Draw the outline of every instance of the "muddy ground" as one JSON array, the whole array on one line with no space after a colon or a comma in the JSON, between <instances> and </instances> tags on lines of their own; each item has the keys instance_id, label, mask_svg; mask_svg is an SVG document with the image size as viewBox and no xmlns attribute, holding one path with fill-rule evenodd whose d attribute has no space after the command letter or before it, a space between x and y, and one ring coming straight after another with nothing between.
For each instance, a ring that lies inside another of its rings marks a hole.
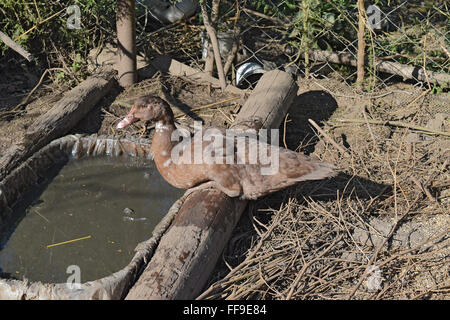
<instances>
[{"instance_id":1,"label":"muddy ground","mask_svg":"<svg viewBox=\"0 0 450 320\"><path fill-rule=\"evenodd\" d=\"M450 299L450 211L450 178L448 169L450 154L450 138L441 133L450 132L450 93L434 95L416 86L402 83L392 84L376 93L360 94L346 84L334 79L299 79L299 93L280 129L280 145L338 164L340 173L334 178L318 182L308 182L250 203L225 250L209 283L210 288L203 298L304 299L338 299L347 298L370 299ZM142 124L130 126L126 131L116 132L114 125L129 111L125 104L137 96L153 93L166 98L173 107L179 125L192 129L194 120L202 121L207 125L229 127L243 102L216 89L157 74L151 79L144 80L124 92L115 89L70 133L87 133L152 136L151 126L144 130ZM39 80L36 76L9 73L0 82L0 156L16 141L36 118L51 108L68 88L47 81L34 93L30 103L20 108L15 108ZM307 119L312 119L322 127L327 137L313 129ZM397 121L407 126L369 123L369 121ZM428 130L408 128L413 125L423 127ZM332 144L331 139L340 146L340 151ZM189 108L200 109L193 112Z\"/></svg>"}]
</instances>

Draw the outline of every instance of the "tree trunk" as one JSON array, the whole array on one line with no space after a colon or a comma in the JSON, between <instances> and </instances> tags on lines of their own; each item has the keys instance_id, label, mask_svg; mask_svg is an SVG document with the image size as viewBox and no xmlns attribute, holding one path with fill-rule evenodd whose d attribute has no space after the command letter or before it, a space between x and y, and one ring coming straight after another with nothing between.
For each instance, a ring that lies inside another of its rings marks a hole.
<instances>
[{"instance_id":1,"label":"tree trunk","mask_svg":"<svg viewBox=\"0 0 450 320\"><path fill-rule=\"evenodd\" d=\"M117 65L119 84L123 87L127 87L133 85L137 80L136 49L136 29L135 6L135 0L117 0L117 19L116 23L117 27L118 55L118 65Z\"/></svg>"}]
</instances>

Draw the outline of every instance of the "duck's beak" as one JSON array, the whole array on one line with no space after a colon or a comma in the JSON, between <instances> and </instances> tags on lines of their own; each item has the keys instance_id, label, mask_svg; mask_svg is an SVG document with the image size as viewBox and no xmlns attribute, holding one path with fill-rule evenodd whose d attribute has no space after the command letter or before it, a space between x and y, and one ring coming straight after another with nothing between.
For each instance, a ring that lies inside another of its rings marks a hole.
<instances>
[{"instance_id":1,"label":"duck's beak","mask_svg":"<svg viewBox=\"0 0 450 320\"><path fill-rule=\"evenodd\" d=\"M122 129L135 122L139 120L139 119L135 117L134 112L131 112L117 124L116 128L118 129Z\"/></svg>"}]
</instances>

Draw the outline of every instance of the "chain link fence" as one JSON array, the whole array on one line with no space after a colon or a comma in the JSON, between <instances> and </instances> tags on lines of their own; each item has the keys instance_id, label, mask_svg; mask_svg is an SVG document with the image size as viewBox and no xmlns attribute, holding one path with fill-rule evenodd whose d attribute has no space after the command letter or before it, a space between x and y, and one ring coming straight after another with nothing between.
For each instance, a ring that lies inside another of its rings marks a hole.
<instances>
[{"instance_id":1,"label":"chain link fence","mask_svg":"<svg viewBox=\"0 0 450 320\"><path fill-rule=\"evenodd\" d=\"M239 86L252 87L256 83L260 69L268 70L278 68L300 76L333 78L351 85L355 83L357 77L358 29L359 12L356 0L327 1L309 0L220 0L206 1L210 13L214 4L219 3L219 13L214 24L218 35L224 61L232 49L233 39L238 43L234 62L227 75L234 84L240 80ZM366 90L377 90L395 81L406 80L420 84L429 83L433 90L441 90L447 86L450 78L450 14L447 1L428 1L375 0L364 2L365 11L362 15L364 23L365 57L365 75L362 88ZM176 48L185 61L196 67L203 67L207 44L201 31L202 19L201 14L198 19L194 18L191 25L196 25L200 28L194 32L194 40L178 44ZM250 76L236 79L236 72L245 65ZM183 38L189 35L184 33Z\"/></svg>"}]
</instances>

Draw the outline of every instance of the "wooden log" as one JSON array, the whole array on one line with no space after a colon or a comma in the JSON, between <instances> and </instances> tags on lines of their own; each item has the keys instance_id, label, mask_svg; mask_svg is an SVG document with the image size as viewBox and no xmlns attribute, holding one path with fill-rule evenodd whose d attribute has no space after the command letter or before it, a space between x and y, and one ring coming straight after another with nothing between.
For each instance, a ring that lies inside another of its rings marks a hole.
<instances>
[{"instance_id":1,"label":"wooden log","mask_svg":"<svg viewBox=\"0 0 450 320\"><path fill-rule=\"evenodd\" d=\"M115 80L115 72L109 68L98 74L90 77L68 92L46 113L41 116L29 127L20 141L10 147L0 159L0 181L13 169L32 154L53 140L66 134L96 105L99 100L107 94L112 87Z\"/></svg>"},{"instance_id":2,"label":"wooden log","mask_svg":"<svg viewBox=\"0 0 450 320\"><path fill-rule=\"evenodd\" d=\"M220 81L216 78L203 71L200 71L169 57L161 55L155 58L151 63L153 67L162 72L166 72L178 77L185 77L191 80L200 84L209 84L215 87L220 88ZM244 94L245 91L231 85L227 85L225 89L226 93L227 92L238 94Z\"/></svg>"},{"instance_id":3,"label":"wooden log","mask_svg":"<svg viewBox=\"0 0 450 320\"><path fill-rule=\"evenodd\" d=\"M202 189L192 192L181 207L170 228L162 238L150 262L136 283L130 290L126 299L193 299L200 294L212 272L234 228L246 206L247 201L231 198L216 189ZM255 118L261 119L257 128L278 128L286 112L296 95L298 88L292 77L287 73L278 70L274 70L264 74L251 95L244 105L235 123L240 126L246 121Z\"/></svg>"},{"instance_id":4,"label":"wooden log","mask_svg":"<svg viewBox=\"0 0 450 320\"><path fill-rule=\"evenodd\" d=\"M118 63L117 67L119 84L123 87L127 87L132 85L137 81L136 44L136 28L135 5L135 0L117 0L117 12L116 23L117 31L118 53Z\"/></svg>"},{"instance_id":5,"label":"wooden log","mask_svg":"<svg viewBox=\"0 0 450 320\"><path fill-rule=\"evenodd\" d=\"M297 93L298 88L291 76L284 72L277 70L272 70L264 74L236 117L234 125L238 125L243 122L256 118L260 118L262 128L268 129L273 128L278 129L282 122L289 107Z\"/></svg>"},{"instance_id":6,"label":"wooden log","mask_svg":"<svg viewBox=\"0 0 450 320\"><path fill-rule=\"evenodd\" d=\"M427 76L431 83L436 82L442 85L448 86L450 83L450 74L441 73L425 70L421 67L416 67L402 64L390 61L377 61L375 67L377 71L396 75L400 76L404 79L413 79L424 82L427 81ZM338 53L329 51L317 50L309 51L310 58L316 61L327 62L352 66L357 67L357 59L350 53ZM367 56L365 60L365 65L369 64Z\"/></svg>"}]
</instances>

